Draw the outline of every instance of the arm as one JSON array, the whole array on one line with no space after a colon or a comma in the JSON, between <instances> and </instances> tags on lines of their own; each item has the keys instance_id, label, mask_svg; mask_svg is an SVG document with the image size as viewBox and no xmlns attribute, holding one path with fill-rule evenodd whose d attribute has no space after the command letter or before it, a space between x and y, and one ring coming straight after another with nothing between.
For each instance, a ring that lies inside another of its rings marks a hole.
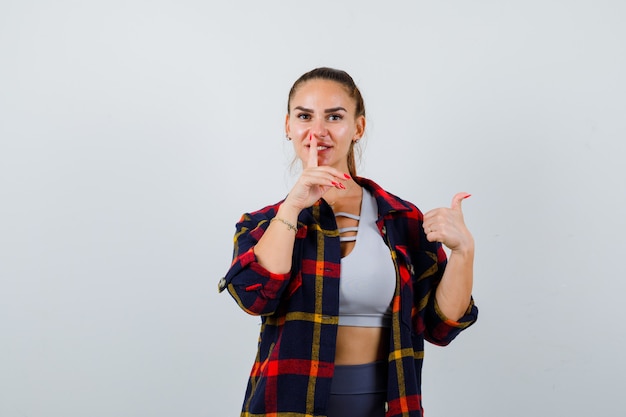
<instances>
[{"instance_id":1,"label":"arm","mask_svg":"<svg viewBox=\"0 0 626 417\"><path fill-rule=\"evenodd\" d=\"M278 208L270 208L251 216L246 214L237 225L233 262L226 276L220 281L219 288L220 292L227 288L240 307L250 314L267 315L274 313L278 307L281 295L289 283L292 267L292 260L297 230L297 219L301 210L314 204L330 188L343 186L341 182L346 180L345 174L328 166L317 167L317 143L315 138L311 138L311 149L307 166L287 197Z\"/></svg>"},{"instance_id":2,"label":"arm","mask_svg":"<svg viewBox=\"0 0 626 417\"><path fill-rule=\"evenodd\" d=\"M473 237L465 225L461 209L461 201L470 196L465 193L458 193L453 199L451 208L441 208L430 211L424 215L423 226L427 240L437 244L435 256L439 265L437 269L439 278L435 278L435 293L427 308L425 317L427 330L426 336L429 341L438 345L447 345L463 330L473 324L477 318L478 311L472 298L474 247ZM442 243L448 247L451 251L449 259L446 258Z\"/></svg>"},{"instance_id":3,"label":"arm","mask_svg":"<svg viewBox=\"0 0 626 417\"><path fill-rule=\"evenodd\" d=\"M473 283L473 266L474 252L473 247L465 251L452 251L448 260L445 271L436 291L436 301L441 312L449 319L453 321L459 320L467 311L471 301L471 295Z\"/></svg>"},{"instance_id":4,"label":"arm","mask_svg":"<svg viewBox=\"0 0 626 417\"><path fill-rule=\"evenodd\" d=\"M281 221L271 221L268 227L262 237L254 248L254 252L260 265L269 270L279 274L284 274L290 272L292 265L292 256L295 240L297 230L293 230L293 226L297 228L297 222L298 216L301 210L290 205L285 200L276 213L275 219L281 219Z\"/></svg>"},{"instance_id":5,"label":"arm","mask_svg":"<svg viewBox=\"0 0 626 417\"><path fill-rule=\"evenodd\" d=\"M226 275L220 280L218 288L221 293L226 288L243 310L252 315L268 315L275 312L282 294L288 285L290 273L276 274L271 272L259 264L253 249L267 228L276 208L274 207L252 214L245 214L237 224L234 242L233 261Z\"/></svg>"},{"instance_id":6,"label":"arm","mask_svg":"<svg viewBox=\"0 0 626 417\"><path fill-rule=\"evenodd\" d=\"M311 206L317 201L331 188L343 188L342 184L349 176L333 168L326 166L318 166L317 139L311 134L310 141L309 154L305 169L276 214L276 218L282 220L272 222L254 249L255 254L260 265L275 273L288 273L291 269L292 254L295 238L294 228L297 224L298 215L303 209Z\"/></svg>"},{"instance_id":7,"label":"arm","mask_svg":"<svg viewBox=\"0 0 626 417\"><path fill-rule=\"evenodd\" d=\"M436 299L439 309L449 320L456 321L466 313L470 304L473 280L474 241L471 234L465 225L461 208L461 201L471 195L464 193L460 193L454 196L451 208L441 208L430 211L424 215L423 227L428 240L440 242L447 246L451 252L445 271L436 291Z\"/></svg>"}]
</instances>

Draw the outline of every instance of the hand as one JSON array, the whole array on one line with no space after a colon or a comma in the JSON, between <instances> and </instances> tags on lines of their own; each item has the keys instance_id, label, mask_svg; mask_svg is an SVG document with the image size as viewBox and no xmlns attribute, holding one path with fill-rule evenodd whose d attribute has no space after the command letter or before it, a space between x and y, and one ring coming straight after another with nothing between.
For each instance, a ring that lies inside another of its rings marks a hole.
<instances>
[{"instance_id":1,"label":"hand","mask_svg":"<svg viewBox=\"0 0 626 417\"><path fill-rule=\"evenodd\" d=\"M454 252L459 252L473 250L474 246L473 238L465 224L461 206L461 201L471 196L470 194L463 192L455 195L452 200L451 208L439 208L431 210L424 215L423 227L428 241L432 242L436 241L442 243L447 247Z\"/></svg>"},{"instance_id":2,"label":"hand","mask_svg":"<svg viewBox=\"0 0 626 417\"><path fill-rule=\"evenodd\" d=\"M321 198L329 189L334 188L345 189L343 182L350 178L349 175L329 166L318 166L318 159L317 140L312 134L310 137L310 144L308 157L306 165L301 175L289 193L284 203L299 210L309 207Z\"/></svg>"}]
</instances>

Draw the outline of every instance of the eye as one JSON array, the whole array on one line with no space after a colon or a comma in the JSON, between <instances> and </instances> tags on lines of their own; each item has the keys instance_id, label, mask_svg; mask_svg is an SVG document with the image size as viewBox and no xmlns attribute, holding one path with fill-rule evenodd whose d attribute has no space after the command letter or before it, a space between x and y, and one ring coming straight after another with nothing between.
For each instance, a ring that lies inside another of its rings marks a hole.
<instances>
[{"instance_id":1,"label":"eye","mask_svg":"<svg viewBox=\"0 0 626 417\"><path fill-rule=\"evenodd\" d=\"M331 114L328 116L328 120L333 121L338 121L343 119L343 116L339 114Z\"/></svg>"},{"instance_id":2,"label":"eye","mask_svg":"<svg viewBox=\"0 0 626 417\"><path fill-rule=\"evenodd\" d=\"M309 120L311 118L310 114L306 113L298 113L296 117L301 120Z\"/></svg>"}]
</instances>

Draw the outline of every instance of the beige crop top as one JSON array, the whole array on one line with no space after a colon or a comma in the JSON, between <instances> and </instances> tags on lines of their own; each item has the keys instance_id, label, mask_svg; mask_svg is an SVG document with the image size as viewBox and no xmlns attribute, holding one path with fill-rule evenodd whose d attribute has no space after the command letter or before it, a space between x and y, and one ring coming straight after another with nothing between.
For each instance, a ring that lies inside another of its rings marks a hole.
<instances>
[{"instance_id":1,"label":"beige crop top","mask_svg":"<svg viewBox=\"0 0 626 417\"><path fill-rule=\"evenodd\" d=\"M363 188L363 193L360 216L341 212L335 213L336 217L344 216L359 220L356 237L355 245L351 252L341 260L340 290L339 325L363 327L391 327L391 302L396 288L396 273L389 249L383 240L378 230L376 222L378 216L376 201L370 192ZM340 234L349 231L354 231L353 228L340 229ZM341 240L354 240L354 237L346 237Z\"/></svg>"}]
</instances>

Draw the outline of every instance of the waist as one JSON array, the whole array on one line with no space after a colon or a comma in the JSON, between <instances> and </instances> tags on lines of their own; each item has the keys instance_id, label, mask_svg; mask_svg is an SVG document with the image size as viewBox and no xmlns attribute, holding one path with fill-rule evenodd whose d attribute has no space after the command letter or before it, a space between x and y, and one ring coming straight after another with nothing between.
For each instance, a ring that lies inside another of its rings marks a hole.
<instances>
[{"instance_id":1,"label":"waist","mask_svg":"<svg viewBox=\"0 0 626 417\"><path fill-rule=\"evenodd\" d=\"M387 388L387 361L377 361L377 362L355 365L335 365L333 379L331 385L331 394L341 394L345 395L352 394L364 394L386 392Z\"/></svg>"},{"instance_id":2,"label":"waist","mask_svg":"<svg viewBox=\"0 0 626 417\"><path fill-rule=\"evenodd\" d=\"M339 325L337 333L337 338L335 356L335 365L354 365L365 364L378 361L386 361L388 356L389 346L390 329L382 327L361 327L345 326Z\"/></svg>"}]
</instances>

